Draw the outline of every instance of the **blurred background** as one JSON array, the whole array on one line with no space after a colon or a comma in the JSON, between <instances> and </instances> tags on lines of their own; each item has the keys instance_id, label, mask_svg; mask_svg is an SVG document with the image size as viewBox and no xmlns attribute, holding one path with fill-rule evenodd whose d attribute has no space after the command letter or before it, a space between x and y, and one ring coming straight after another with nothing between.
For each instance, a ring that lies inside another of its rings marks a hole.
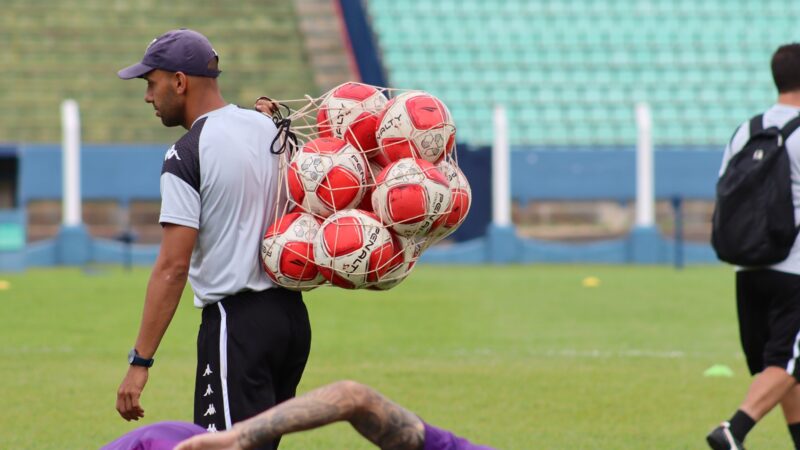
<instances>
[{"instance_id":1,"label":"blurred background","mask_svg":"<svg viewBox=\"0 0 800 450\"><path fill-rule=\"evenodd\" d=\"M609 262L672 262L677 246L691 245L681 258L708 263L714 259L707 244L715 178L721 150L738 124L769 106L776 99L768 64L774 48L795 38L800 3L771 0L445 0L433 2L425 0L245 0L239 1L5 0L0 18L0 64L0 268L57 264L60 260L56 242L63 222L62 202L60 102L75 98L81 111L83 224L91 240L88 259L114 260L122 251L106 240L126 239L143 246L159 243L157 178L163 152L183 131L163 128L143 102L144 82L118 80L115 71L139 59L150 40L168 29L184 26L206 33L221 56L223 94L227 100L248 108L259 95L288 100L320 95L343 81L356 80L378 85L428 91L445 101L456 120L460 163L473 187L473 211L450 243L484 238L492 221L489 148L495 135L491 117L496 104L506 108L511 152L510 188L514 234L532 248L505 259L521 262L579 260ZM635 104L643 102L650 106L655 157L654 223L637 224L635 216ZM631 233L640 225L653 231L642 259L631 248ZM150 262L155 252L136 246L134 261ZM452 260L452 256L433 254L431 261ZM588 244L567 250L558 243ZM487 258L468 252L475 261Z\"/></svg>"}]
</instances>

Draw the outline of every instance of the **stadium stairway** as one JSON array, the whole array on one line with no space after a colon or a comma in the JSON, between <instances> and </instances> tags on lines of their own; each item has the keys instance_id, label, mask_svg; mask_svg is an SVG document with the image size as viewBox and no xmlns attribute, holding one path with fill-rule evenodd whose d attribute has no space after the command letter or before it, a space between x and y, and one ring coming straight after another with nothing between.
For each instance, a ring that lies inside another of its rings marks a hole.
<instances>
[{"instance_id":1,"label":"stadium stairway","mask_svg":"<svg viewBox=\"0 0 800 450\"><path fill-rule=\"evenodd\" d=\"M343 26L335 9L335 2L330 0L293 0L310 65L314 75L314 82L320 92L324 92L344 82L358 79L350 63L349 51L343 38L344 34Z\"/></svg>"}]
</instances>

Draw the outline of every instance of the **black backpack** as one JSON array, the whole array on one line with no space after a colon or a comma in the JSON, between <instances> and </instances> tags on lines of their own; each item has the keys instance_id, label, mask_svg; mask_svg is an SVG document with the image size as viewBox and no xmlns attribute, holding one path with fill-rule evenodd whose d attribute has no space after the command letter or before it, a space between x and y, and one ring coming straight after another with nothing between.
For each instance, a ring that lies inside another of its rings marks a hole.
<instances>
[{"instance_id":1,"label":"black backpack","mask_svg":"<svg viewBox=\"0 0 800 450\"><path fill-rule=\"evenodd\" d=\"M711 243L719 259L732 264L743 266L762 266L782 262L789 254L798 232L794 216L790 163L785 143L788 138L800 125L800 116L791 120L781 129L775 127L763 128L763 115L759 115L750 120L750 135L742 150L732 157L716 186L716 202L713 214Z\"/></svg>"}]
</instances>

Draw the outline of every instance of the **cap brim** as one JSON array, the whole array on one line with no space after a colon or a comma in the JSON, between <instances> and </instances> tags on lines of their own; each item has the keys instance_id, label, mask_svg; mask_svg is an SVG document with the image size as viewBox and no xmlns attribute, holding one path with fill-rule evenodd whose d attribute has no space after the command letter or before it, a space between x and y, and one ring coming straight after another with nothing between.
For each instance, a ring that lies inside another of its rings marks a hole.
<instances>
[{"instance_id":1,"label":"cap brim","mask_svg":"<svg viewBox=\"0 0 800 450\"><path fill-rule=\"evenodd\" d=\"M129 79L138 78L155 69L142 63L138 63L118 71L118 77L125 80Z\"/></svg>"}]
</instances>

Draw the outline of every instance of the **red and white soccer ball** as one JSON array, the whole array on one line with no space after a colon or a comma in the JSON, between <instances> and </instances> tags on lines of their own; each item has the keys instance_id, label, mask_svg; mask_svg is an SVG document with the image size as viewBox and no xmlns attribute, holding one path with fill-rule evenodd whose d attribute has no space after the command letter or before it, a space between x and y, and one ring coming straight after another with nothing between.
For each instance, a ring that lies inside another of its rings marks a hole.
<instances>
[{"instance_id":1,"label":"red and white soccer ball","mask_svg":"<svg viewBox=\"0 0 800 450\"><path fill-rule=\"evenodd\" d=\"M324 283L325 279L319 271L314 260L313 247L320 223L314 216L304 213L289 213L276 220L267 230L262 240L261 251L262 266L267 274L276 284L290 289L303 291L312 289Z\"/></svg>"},{"instance_id":2,"label":"red and white soccer ball","mask_svg":"<svg viewBox=\"0 0 800 450\"><path fill-rule=\"evenodd\" d=\"M293 156L288 168L287 181L290 200L307 212L326 217L337 211L355 207L362 201L367 181L367 164L363 155L351 145L340 139L332 138L317 138L307 143Z\"/></svg>"},{"instance_id":3,"label":"red and white soccer ball","mask_svg":"<svg viewBox=\"0 0 800 450\"><path fill-rule=\"evenodd\" d=\"M314 255L316 263L324 277L334 285L350 289L358 289L380 280L382 276L400 262L394 258L397 251L391 234L374 214L355 209L334 213L323 222L314 244Z\"/></svg>"},{"instance_id":4,"label":"red and white soccer ball","mask_svg":"<svg viewBox=\"0 0 800 450\"><path fill-rule=\"evenodd\" d=\"M444 175L431 163L421 159L405 158L397 161L384 168L377 177L372 199L373 210L384 223L392 228L394 232L403 237L411 237L424 235L436 230L446 218L450 207L451 197L450 185Z\"/></svg>"},{"instance_id":5,"label":"red and white soccer ball","mask_svg":"<svg viewBox=\"0 0 800 450\"><path fill-rule=\"evenodd\" d=\"M356 148L370 155L377 147L375 132L377 125L377 115L388 101L381 91L372 86L354 82L347 82L338 86L325 95L317 113L317 124L320 137L333 137L345 140Z\"/></svg>"},{"instance_id":6,"label":"red and white soccer ball","mask_svg":"<svg viewBox=\"0 0 800 450\"><path fill-rule=\"evenodd\" d=\"M472 199L470 186L464 174L452 160L446 159L437 165L438 170L447 178L450 187L451 195L451 199L449 211L441 226L431 233L430 238L433 243L444 238L454 232L464 221L469 211Z\"/></svg>"},{"instance_id":7,"label":"red and white soccer ball","mask_svg":"<svg viewBox=\"0 0 800 450\"><path fill-rule=\"evenodd\" d=\"M429 241L425 238L406 238L399 236L395 236L395 246L399 249L390 265L392 268L380 277L379 281L369 286L369 289L378 290L388 290L398 285L407 278L423 251L427 248Z\"/></svg>"},{"instance_id":8,"label":"red and white soccer ball","mask_svg":"<svg viewBox=\"0 0 800 450\"><path fill-rule=\"evenodd\" d=\"M373 212L371 196L375 186L375 179L382 170L384 168L373 160L369 160L368 164L369 168L367 175L367 182L365 188L365 193L361 202L356 208L369 212Z\"/></svg>"},{"instance_id":9,"label":"red and white soccer ball","mask_svg":"<svg viewBox=\"0 0 800 450\"><path fill-rule=\"evenodd\" d=\"M379 114L376 135L378 147L378 155L385 163L409 157L420 158L432 163L437 164L451 152L455 141L455 124L449 111L443 102L428 93L420 91L412 91L400 95L392 99Z\"/></svg>"}]
</instances>

